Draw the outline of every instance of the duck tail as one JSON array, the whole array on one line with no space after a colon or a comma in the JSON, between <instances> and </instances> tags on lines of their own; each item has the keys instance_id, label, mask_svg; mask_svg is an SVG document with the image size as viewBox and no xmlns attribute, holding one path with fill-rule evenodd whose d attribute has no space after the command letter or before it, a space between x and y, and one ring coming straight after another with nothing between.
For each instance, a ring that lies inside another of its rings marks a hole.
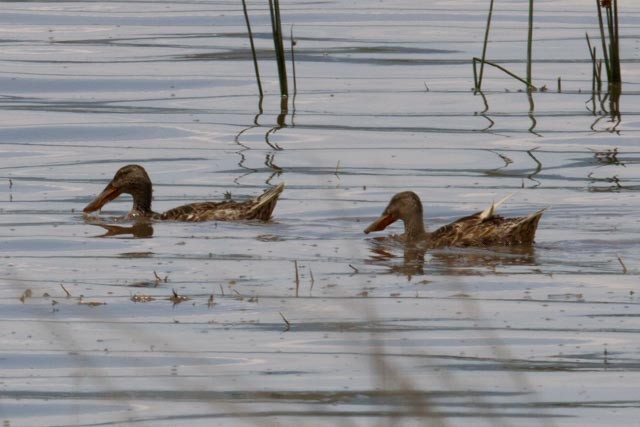
<instances>
[{"instance_id":1,"label":"duck tail","mask_svg":"<svg viewBox=\"0 0 640 427\"><path fill-rule=\"evenodd\" d=\"M497 202L493 202L488 208L481 212L478 218L480 223L492 218L495 214L495 210L501 205L508 200L514 196L518 192L515 192L506 196Z\"/></svg>"},{"instance_id":2,"label":"duck tail","mask_svg":"<svg viewBox=\"0 0 640 427\"><path fill-rule=\"evenodd\" d=\"M533 244L538 224L541 217L547 208L544 208L532 214L522 218L516 223L513 229L512 234L517 242L524 245L529 245Z\"/></svg>"},{"instance_id":3,"label":"duck tail","mask_svg":"<svg viewBox=\"0 0 640 427\"><path fill-rule=\"evenodd\" d=\"M256 204L249 209L247 219L256 219L264 221L268 221L271 217L279 197L285 187L285 183L281 183L276 186L269 189L255 199Z\"/></svg>"}]
</instances>

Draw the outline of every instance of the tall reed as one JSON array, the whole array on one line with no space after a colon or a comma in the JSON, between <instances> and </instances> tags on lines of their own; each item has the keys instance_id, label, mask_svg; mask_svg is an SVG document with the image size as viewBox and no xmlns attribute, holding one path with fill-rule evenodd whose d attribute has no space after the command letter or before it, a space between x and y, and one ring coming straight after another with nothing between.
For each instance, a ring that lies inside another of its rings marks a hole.
<instances>
[{"instance_id":1,"label":"tall reed","mask_svg":"<svg viewBox=\"0 0 640 427\"><path fill-rule=\"evenodd\" d=\"M246 0L242 0L244 16L248 32L255 72L260 98L262 101L263 95L263 91L262 87L257 59L256 51L251 27L246 4Z\"/></svg>"},{"instance_id":2,"label":"tall reed","mask_svg":"<svg viewBox=\"0 0 640 427\"><path fill-rule=\"evenodd\" d=\"M619 36L618 13L618 4L617 0L596 0L598 15L598 20L605 65L609 86L621 84L620 55L619 57ZM603 10L604 8L606 23L606 33L603 17Z\"/></svg>"},{"instance_id":3,"label":"tall reed","mask_svg":"<svg viewBox=\"0 0 640 427\"><path fill-rule=\"evenodd\" d=\"M534 0L529 0L529 6L528 29L527 56L527 67L526 78L529 91L531 89L532 75L532 56L533 34L533 6Z\"/></svg>"},{"instance_id":4,"label":"tall reed","mask_svg":"<svg viewBox=\"0 0 640 427\"><path fill-rule=\"evenodd\" d=\"M481 90L481 85L482 81L487 48L491 22L493 12L494 0L491 0L488 14L484 40L483 47L479 76L476 80L476 85L475 90ZM475 72L475 66L474 69Z\"/></svg>"},{"instance_id":5,"label":"tall reed","mask_svg":"<svg viewBox=\"0 0 640 427\"><path fill-rule=\"evenodd\" d=\"M527 86L527 91L536 91L537 89L532 83L531 73L532 49L533 10L533 0L529 0L529 30L528 37L527 60L527 75L525 80L504 67L486 59L486 54L493 12L494 0L491 0L490 3L485 32L482 55L481 58L473 57L473 66L475 91L481 91L482 83L484 72L484 65L487 64L499 69ZM481 66L478 74L477 67L478 62Z\"/></svg>"},{"instance_id":6,"label":"tall reed","mask_svg":"<svg viewBox=\"0 0 640 427\"><path fill-rule=\"evenodd\" d=\"M277 64L281 96L284 97L288 97L288 87L284 48L283 41L282 28L280 14L279 0L269 0L270 13L271 17L272 31Z\"/></svg>"}]
</instances>

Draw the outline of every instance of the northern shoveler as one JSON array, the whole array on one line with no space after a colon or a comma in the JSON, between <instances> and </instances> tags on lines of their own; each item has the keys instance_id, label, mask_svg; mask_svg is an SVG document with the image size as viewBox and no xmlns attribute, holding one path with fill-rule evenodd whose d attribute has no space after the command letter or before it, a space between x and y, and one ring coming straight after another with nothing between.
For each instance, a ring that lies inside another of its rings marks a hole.
<instances>
[{"instance_id":1,"label":"northern shoveler","mask_svg":"<svg viewBox=\"0 0 640 427\"><path fill-rule=\"evenodd\" d=\"M384 230L388 226L398 220L403 220L405 232L402 237L405 242L410 243L426 242L428 248L455 247L510 246L529 246L533 244L538 223L545 209L540 210L526 217L506 218L499 216L494 213L496 207L503 203L509 196L494 204L485 210L457 220L432 232L426 232L423 220L423 206L419 197L413 192L407 191L396 194L392 199L381 216L363 231L367 233Z\"/></svg>"},{"instance_id":2,"label":"northern shoveler","mask_svg":"<svg viewBox=\"0 0 640 427\"><path fill-rule=\"evenodd\" d=\"M284 188L283 183L269 189L256 198L242 202L227 200L219 202L202 202L189 204L177 207L160 214L152 211L151 207L152 193L152 183L147 173L143 167L138 165L128 165L119 169L112 180L94 200L83 209L86 214L100 209L107 203L115 199L122 193L130 194L133 198L133 206L127 218L135 218L139 217L157 220L188 221L193 222L206 221L269 220L279 197Z\"/></svg>"}]
</instances>

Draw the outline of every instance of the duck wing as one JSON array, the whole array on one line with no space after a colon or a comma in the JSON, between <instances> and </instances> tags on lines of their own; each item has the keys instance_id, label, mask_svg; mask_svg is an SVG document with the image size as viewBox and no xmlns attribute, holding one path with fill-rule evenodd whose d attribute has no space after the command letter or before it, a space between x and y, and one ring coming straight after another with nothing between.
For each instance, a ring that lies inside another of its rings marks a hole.
<instances>
[{"instance_id":1,"label":"duck wing","mask_svg":"<svg viewBox=\"0 0 640 427\"><path fill-rule=\"evenodd\" d=\"M539 220L546 208L525 217L506 218L496 215L492 211L490 216L486 216L486 211L476 213L439 228L428 236L428 246L434 248L451 246L455 247L508 246L527 246L533 244Z\"/></svg>"},{"instance_id":2,"label":"duck wing","mask_svg":"<svg viewBox=\"0 0 640 427\"><path fill-rule=\"evenodd\" d=\"M284 184L282 183L277 186L267 190L261 195L253 199L242 202L229 201L215 202L205 202L193 203L177 207L158 215L153 219L195 222L208 221L226 221L249 220L255 219L265 221L269 220L276 205L278 199L284 188Z\"/></svg>"}]
</instances>

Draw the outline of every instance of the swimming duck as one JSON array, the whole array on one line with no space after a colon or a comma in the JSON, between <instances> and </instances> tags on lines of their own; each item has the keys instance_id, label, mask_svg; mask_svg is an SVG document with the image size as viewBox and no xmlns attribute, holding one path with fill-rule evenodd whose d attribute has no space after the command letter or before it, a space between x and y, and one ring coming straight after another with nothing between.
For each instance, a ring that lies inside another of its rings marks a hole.
<instances>
[{"instance_id":1,"label":"swimming duck","mask_svg":"<svg viewBox=\"0 0 640 427\"><path fill-rule=\"evenodd\" d=\"M127 217L131 219L140 217L158 220L187 221L191 222L212 221L260 220L265 221L270 219L280 194L284 188L283 183L265 191L262 195L250 200L242 202L237 202L229 200L218 202L202 202L189 204L177 207L160 214L151 210L152 190L152 183L145 169L141 166L133 164L119 168L112 180L94 200L83 209L86 214L100 209L107 203L115 199L122 193L130 194L133 198L133 206Z\"/></svg>"},{"instance_id":2,"label":"swimming duck","mask_svg":"<svg viewBox=\"0 0 640 427\"><path fill-rule=\"evenodd\" d=\"M507 200L509 196L494 204L485 210L457 220L430 233L426 231L423 221L423 204L415 192L407 191L396 194L392 199L381 216L363 231L367 233L384 230L388 226L398 220L403 220L405 232L402 237L405 242L410 243L426 242L428 248L458 247L507 246L529 246L533 244L538 223L543 213L546 208L525 217L505 218L494 214L495 208Z\"/></svg>"}]
</instances>

